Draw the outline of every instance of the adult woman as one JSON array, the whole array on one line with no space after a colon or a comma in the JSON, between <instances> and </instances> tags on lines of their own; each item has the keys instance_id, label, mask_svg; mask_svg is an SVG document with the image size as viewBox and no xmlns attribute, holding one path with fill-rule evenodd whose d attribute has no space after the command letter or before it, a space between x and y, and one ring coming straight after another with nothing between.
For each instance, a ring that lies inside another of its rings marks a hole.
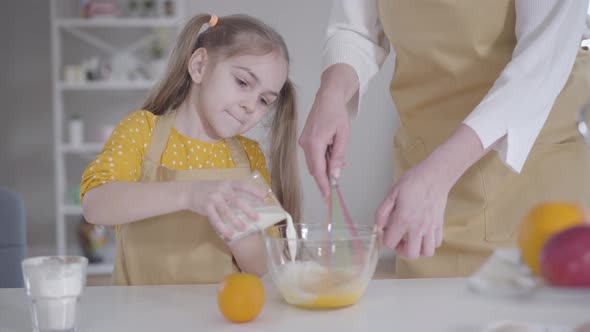
<instances>
[{"instance_id":1,"label":"adult woman","mask_svg":"<svg viewBox=\"0 0 590 332\"><path fill-rule=\"evenodd\" d=\"M385 233L385 244L407 260L397 260L396 273L401 277L466 276L475 270L495 247L513 245L517 225L524 214L533 204L548 200L580 200L585 204L590 203L590 151L581 141L575 129L575 118L590 92L590 54L579 46L588 29L586 0L552 1L512 0L486 1L443 1L409 0L357 1L335 1L324 56L324 70L320 88L300 140L310 170L324 195L328 192L326 170L337 176L343 166L349 128L346 108L355 112L368 81L374 75L389 52L390 42L396 55L396 70L389 89L400 116L400 125L394 141L395 151L396 182L377 211L376 224L380 228L391 222ZM328 166L323 158L326 147L333 143L332 156Z\"/></svg>"}]
</instances>

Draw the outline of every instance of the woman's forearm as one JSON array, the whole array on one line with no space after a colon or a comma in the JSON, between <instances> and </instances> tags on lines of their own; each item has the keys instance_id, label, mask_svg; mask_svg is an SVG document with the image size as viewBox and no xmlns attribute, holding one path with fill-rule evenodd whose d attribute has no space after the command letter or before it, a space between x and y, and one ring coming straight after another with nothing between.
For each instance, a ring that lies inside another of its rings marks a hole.
<instances>
[{"instance_id":1,"label":"woman's forearm","mask_svg":"<svg viewBox=\"0 0 590 332\"><path fill-rule=\"evenodd\" d=\"M111 225L123 224L186 209L186 182L158 182L148 183L126 182L112 182L93 188L86 193L83 200L83 211L85 219L92 224Z\"/></svg>"},{"instance_id":2,"label":"woman's forearm","mask_svg":"<svg viewBox=\"0 0 590 332\"><path fill-rule=\"evenodd\" d=\"M359 79L353 67L347 64L338 63L329 67L322 73L321 80L321 86L317 93L325 93L329 94L333 97L337 97L341 98L347 103L355 94L359 88Z\"/></svg>"},{"instance_id":3,"label":"woman's forearm","mask_svg":"<svg viewBox=\"0 0 590 332\"><path fill-rule=\"evenodd\" d=\"M491 148L484 149L478 135L469 126L462 124L447 140L433 151L425 161L427 163L433 165L434 171L438 174L443 174L448 175L442 177L450 189L456 182L469 168L483 157Z\"/></svg>"}]
</instances>

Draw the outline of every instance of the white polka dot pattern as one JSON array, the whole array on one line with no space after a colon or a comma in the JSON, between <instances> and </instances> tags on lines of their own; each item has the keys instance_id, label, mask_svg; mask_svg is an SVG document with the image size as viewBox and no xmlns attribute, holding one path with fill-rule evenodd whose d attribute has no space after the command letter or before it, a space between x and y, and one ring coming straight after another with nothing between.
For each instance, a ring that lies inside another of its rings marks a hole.
<instances>
[{"instance_id":1,"label":"white polka dot pattern","mask_svg":"<svg viewBox=\"0 0 590 332\"><path fill-rule=\"evenodd\" d=\"M93 187L113 181L137 181L141 174L141 166L151 138L158 117L147 111L136 111L120 122L96 159L88 165L83 175L81 183L81 197ZM173 169L184 170L191 170L207 168L231 168L235 167L226 145L224 141L213 143L199 141L183 135L173 128L161 160L162 165ZM259 171L268 182L269 176L264 155L259 147L258 143L242 136L237 137L244 148L249 159L251 169Z\"/></svg>"}]
</instances>

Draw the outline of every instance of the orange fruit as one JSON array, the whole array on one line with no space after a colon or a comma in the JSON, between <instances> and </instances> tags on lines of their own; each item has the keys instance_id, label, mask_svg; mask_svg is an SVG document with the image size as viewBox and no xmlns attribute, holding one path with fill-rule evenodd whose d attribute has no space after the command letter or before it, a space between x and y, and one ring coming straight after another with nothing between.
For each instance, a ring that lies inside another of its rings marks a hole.
<instances>
[{"instance_id":1,"label":"orange fruit","mask_svg":"<svg viewBox=\"0 0 590 332\"><path fill-rule=\"evenodd\" d=\"M250 321L257 317L264 305L265 299L265 291L264 287L257 276L245 273L235 273L225 277L223 281L219 286L217 293L217 301L219 309L225 318L234 322L245 322Z\"/></svg>"},{"instance_id":2,"label":"orange fruit","mask_svg":"<svg viewBox=\"0 0 590 332\"><path fill-rule=\"evenodd\" d=\"M573 226L584 223L585 215L583 208L575 203L563 202L549 202L540 204L531 209L525 217L520 225L517 242L521 252L521 258L526 263L533 273L540 274L540 254L545 243L551 236L561 231Z\"/></svg>"}]
</instances>

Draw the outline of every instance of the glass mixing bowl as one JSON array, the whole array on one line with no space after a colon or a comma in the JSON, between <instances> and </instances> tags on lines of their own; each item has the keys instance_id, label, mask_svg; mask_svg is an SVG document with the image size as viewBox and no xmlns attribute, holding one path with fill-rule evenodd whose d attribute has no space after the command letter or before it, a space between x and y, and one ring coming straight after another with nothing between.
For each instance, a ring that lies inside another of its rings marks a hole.
<instances>
[{"instance_id":1,"label":"glass mixing bowl","mask_svg":"<svg viewBox=\"0 0 590 332\"><path fill-rule=\"evenodd\" d=\"M297 224L290 227L286 225L278 225L268 228L264 235L267 252L268 269L273 281L286 301L290 304L301 307L322 309L343 307L355 304L364 292L375 271L380 252L382 232L373 232L372 227L366 226L331 225L328 227L323 224Z\"/></svg>"}]
</instances>

